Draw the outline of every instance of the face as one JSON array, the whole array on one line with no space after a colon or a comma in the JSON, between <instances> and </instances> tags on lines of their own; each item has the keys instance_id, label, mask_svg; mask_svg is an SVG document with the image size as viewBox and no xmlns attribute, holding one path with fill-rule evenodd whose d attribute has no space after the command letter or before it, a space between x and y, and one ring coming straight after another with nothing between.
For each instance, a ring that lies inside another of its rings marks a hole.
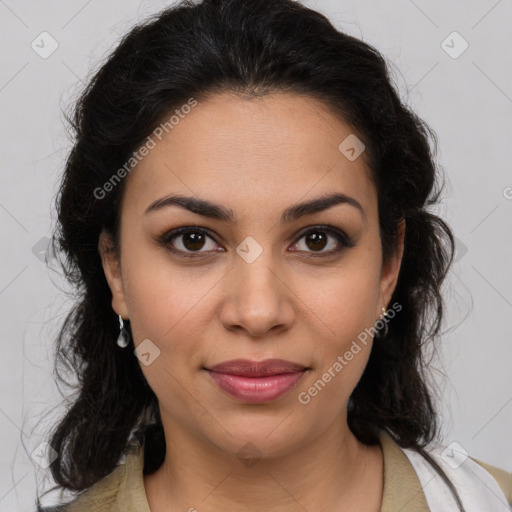
<instances>
[{"instance_id":1,"label":"face","mask_svg":"<svg viewBox=\"0 0 512 512\"><path fill-rule=\"evenodd\" d=\"M275 456L293 451L336 428L346 428L346 403L363 372L371 350L372 336L361 342L389 303L397 279L402 247L400 242L395 258L383 266L376 193L363 157L340 151L339 145L355 131L313 98L280 92L258 99L242 99L225 92L201 101L153 146L127 178L121 213L121 265L100 247L106 276L112 291L113 311L129 319L135 346L146 354L140 364L146 379L158 398L165 432L182 432L232 455L250 441L262 455ZM312 209L292 207L337 194L339 199ZM192 198L190 209L163 199L178 195ZM215 365L240 359L269 364L235 363L210 371ZM201 208L200 200L216 204L217 208ZM273 358L297 365L269 362Z\"/></svg>"}]
</instances>

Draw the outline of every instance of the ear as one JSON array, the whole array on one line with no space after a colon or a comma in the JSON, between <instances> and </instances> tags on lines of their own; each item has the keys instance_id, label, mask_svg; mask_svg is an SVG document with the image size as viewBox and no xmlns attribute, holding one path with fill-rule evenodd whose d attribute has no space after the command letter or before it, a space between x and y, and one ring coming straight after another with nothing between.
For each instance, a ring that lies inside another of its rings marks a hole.
<instances>
[{"instance_id":1,"label":"ear","mask_svg":"<svg viewBox=\"0 0 512 512\"><path fill-rule=\"evenodd\" d=\"M404 249L405 225L405 219L402 219L399 224L397 230L397 244L394 252L389 261L383 264L381 272L381 293L378 316L382 314L381 307L388 307L388 306L397 283Z\"/></svg>"},{"instance_id":2,"label":"ear","mask_svg":"<svg viewBox=\"0 0 512 512\"><path fill-rule=\"evenodd\" d=\"M123 319L128 319L129 315L125 297L120 265L120 262L115 253L112 246L112 241L110 235L104 230L100 233L98 248L100 255L105 276L112 294L112 307L116 314L121 315Z\"/></svg>"}]
</instances>

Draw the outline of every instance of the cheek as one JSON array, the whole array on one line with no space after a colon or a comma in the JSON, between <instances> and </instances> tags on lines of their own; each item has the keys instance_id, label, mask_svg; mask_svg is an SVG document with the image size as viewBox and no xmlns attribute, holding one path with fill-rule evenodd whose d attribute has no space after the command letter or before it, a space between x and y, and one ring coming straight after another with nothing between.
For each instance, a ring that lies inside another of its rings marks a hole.
<instances>
[{"instance_id":1,"label":"cheek","mask_svg":"<svg viewBox=\"0 0 512 512\"><path fill-rule=\"evenodd\" d=\"M378 302L380 293L379 280L379 263L355 254L353 258L347 258L342 264L332 270L329 275L325 274L314 279L303 279L296 294L303 298L305 304L312 314L312 318L316 318L315 324L319 330L319 335L323 337L328 346L332 344L337 350L341 350L346 343L355 338L366 328L373 325L376 319L375 313L378 309Z\"/></svg>"},{"instance_id":2,"label":"cheek","mask_svg":"<svg viewBox=\"0 0 512 512\"><path fill-rule=\"evenodd\" d=\"M317 305L318 315L322 315L328 325L327 336L319 336L314 348L314 370L297 392L297 397L301 404L305 404L311 414L323 418L322 422L328 423L346 407L349 398L360 379L366 367L372 347L372 338L373 332L369 329L374 326L373 310L378 295L373 286L362 287L359 280L358 285L350 286L345 281L343 287L332 283L325 292L325 301Z\"/></svg>"},{"instance_id":3,"label":"cheek","mask_svg":"<svg viewBox=\"0 0 512 512\"><path fill-rule=\"evenodd\" d=\"M214 272L208 272L208 266L181 266L171 263L170 256L165 255L165 250L127 243L123 266L124 291L131 319L132 331L135 341L147 338L154 340L157 344L168 343L168 340L179 339L184 331L189 340L193 341L195 332L200 326L199 322L206 317L201 312L202 302L213 288L218 277Z\"/></svg>"},{"instance_id":4,"label":"cheek","mask_svg":"<svg viewBox=\"0 0 512 512\"><path fill-rule=\"evenodd\" d=\"M184 424L202 411L194 409L194 401L190 401L190 392L184 392L184 386L190 391L190 372L194 369L198 369L203 363L200 343L204 336L207 320L208 291L212 292L215 282L210 274L204 273L203 277L195 275L192 269L184 270L147 259L147 264L139 265L140 259L126 257L126 268L125 290L131 319L130 323L135 346L139 346L144 340L149 339L159 349L159 355L148 365L141 363L141 369L149 385L155 393L162 408L182 416Z\"/></svg>"},{"instance_id":5,"label":"cheek","mask_svg":"<svg viewBox=\"0 0 512 512\"><path fill-rule=\"evenodd\" d=\"M379 261L368 251L366 255L360 253L351 258L347 258L343 264L334 269L330 278L316 283L316 287L309 286L309 294L304 286L301 293L307 298L307 304L314 316L315 324L318 328L317 342L314 347L315 371L301 388L311 399L311 403L315 402L320 409L327 403L337 404L341 407L345 404L361 377L368 361L372 345L373 327L376 320L375 313L377 309L380 292L379 283Z\"/></svg>"}]
</instances>

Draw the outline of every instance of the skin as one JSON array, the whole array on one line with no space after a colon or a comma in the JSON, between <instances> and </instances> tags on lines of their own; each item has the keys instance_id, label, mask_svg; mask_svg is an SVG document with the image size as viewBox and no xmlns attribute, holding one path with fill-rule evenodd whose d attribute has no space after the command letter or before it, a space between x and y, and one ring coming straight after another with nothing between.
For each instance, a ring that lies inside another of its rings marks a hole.
<instances>
[{"instance_id":1,"label":"skin","mask_svg":"<svg viewBox=\"0 0 512 512\"><path fill-rule=\"evenodd\" d=\"M382 261L376 190L362 156L350 162L337 147L354 130L318 100L290 93L275 93L253 100L222 92L199 102L128 175L121 210L121 262L108 251L108 237L101 236L99 247L115 313L130 321L135 347L148 338L161 352L151 364L140 366L159 401L167 448L165 462L155 474L143 476L151 512L195 510L202 512L225 510L252 511L380 511L383 487L383 458L380 446L368 447L359 442L347 426L347 402L363 372L371 350L372 340L306 405L297 400L298 393L311 387L366 328L373 326L389 303L397 281L403 249L403 222L395 255L384 265ZM288 395L268 404L247 404L224 393L202 368L235 358L253 359L282 358L311 368ZM172 193L203 198L233 209L237 223L209 219L174 205L146 214L145 209L154 201ZM290 205L336 191L351 196L362 205L364 216L350 204L341 204L283 225L278 223L279 214ZM355 241L355 247L345 247L335 255L314 257L337 246L335 235L329 235L326 247L316 246L303 233L316 223L340 228ZM187 243L180 235L167 245L200 256L188 259L173 254L158 240L159 236L181 226L201 226L211 231L203 246ZM250 264L235 250L250 235L264 251ZM256 447L258 460L253 466L244 465L236 453L249 442Z\"/></svg>"}]
</instances>

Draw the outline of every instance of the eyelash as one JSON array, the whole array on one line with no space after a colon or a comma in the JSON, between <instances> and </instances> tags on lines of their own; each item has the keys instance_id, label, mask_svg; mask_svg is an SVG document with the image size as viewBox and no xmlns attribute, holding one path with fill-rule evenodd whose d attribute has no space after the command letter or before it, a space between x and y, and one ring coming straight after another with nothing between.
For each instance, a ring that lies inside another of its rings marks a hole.
<instances>
[{"instance_id":1,"label":"eyelash","mask_svg":"<svg viewBox=\"0 0 512 512\"><path fill-rule=\"evenodd\" d=\"M335 237L338 242L338 246L334 249L328 251L315 253L314 250L309 257L327 257L338 253L347 248L351 248L355 246L354 240L340 230L331 226L323 225L317 225L309 228L300 234L296 241L293 245L297 244L303 237L312 233L322 232L327 233ZM184 251L175 249L170 247L170 242L180 235L190 233L201 233L216 241L209 230L196 226L183 227L167 232L158 238L158 242L171 252L183 258L197 258L208 253L205 251Z\"/></svg>"}]
</instances>

